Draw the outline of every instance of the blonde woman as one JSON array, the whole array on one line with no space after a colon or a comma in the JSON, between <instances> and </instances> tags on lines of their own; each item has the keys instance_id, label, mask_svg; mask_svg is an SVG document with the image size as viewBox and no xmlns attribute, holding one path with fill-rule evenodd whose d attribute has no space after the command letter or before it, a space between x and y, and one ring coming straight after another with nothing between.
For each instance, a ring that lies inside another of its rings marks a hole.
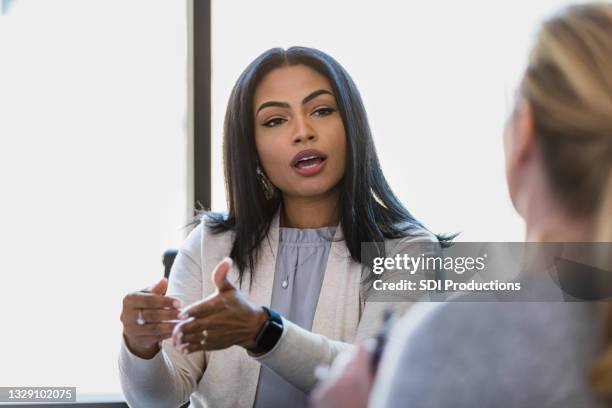
<instances>
[{"instance_id":1,"label":"blonde woman","mask_svg":"<svg viewBox=\"0 0 612 408\"><path fill-rule=\"evenodd\" d=\"M573 303L526 303L471 303L421 304L411 309L398 324L390 339L372 389L368 350L361 348L346 365L343 373L320 387L316 392L318 407L371 406L376 408L397 407L590 407L603 405L612 394L612 345L603 330L612 320L610 307L593 302ZM569 242L612 241L612 4L588 4L567 8L542 24L521 83L515 109L507 123L504 139L508 187L514 206L526 223L526 240L533 242Z\"/></svg>"}]
</instances>

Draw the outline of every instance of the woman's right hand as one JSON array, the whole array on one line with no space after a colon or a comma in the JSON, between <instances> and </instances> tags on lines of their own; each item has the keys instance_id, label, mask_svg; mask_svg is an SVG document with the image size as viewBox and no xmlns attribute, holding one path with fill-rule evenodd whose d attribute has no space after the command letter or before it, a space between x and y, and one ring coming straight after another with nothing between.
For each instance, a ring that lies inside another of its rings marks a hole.
<instances>
[{"instance_id":1,"label":"woman's right hand","mask_svg":"<svg viewBox=\"0 0 612 408\"><path fill-rule=\"evenodd\" d=\"M165 295L168 283L166 278L162 278L158 283L151 287L141 291L133 292L125 296L123 300L123 306L120 318L123 325L123 334L126 343L131 352L141 358L152 359L160 350L159 342L171 336L173 330L177 323L181 305L179 300ZM138 326L137 321L140 309L146 323Z\"/></svg>"}]
</instances>

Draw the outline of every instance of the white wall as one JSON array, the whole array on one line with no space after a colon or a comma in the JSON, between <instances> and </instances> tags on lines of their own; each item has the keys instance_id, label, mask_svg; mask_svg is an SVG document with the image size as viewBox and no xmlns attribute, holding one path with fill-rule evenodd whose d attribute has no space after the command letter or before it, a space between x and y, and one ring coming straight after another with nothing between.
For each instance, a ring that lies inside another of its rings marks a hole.
<instances>
[{"instance_id":1,"label":"white wall","mask_svg":"<svg viewBox=\"0 0 612 408\"><path fill-rule=\"evenodd\" d=\"M187 222L187 59L186 2L153 0L17 0L8 14L0 16L0 251L2 258L0 309L0 386L77 386L77 395L120 393L117 363L121 332L119 317L123 295L147 286L162 277L161 251L179 245L187 232L180 227Z\"/></svg>"},{"instance_id":2,"label":"white wall","mask_svg":"<svg viewBox=\"0 0 612 408\"><path fill-rule=\"evenodd\" d=\"M231 88L242 70L260 53L272 47L299 45L318 48L331 54L347 69L359 87L367 109L383 169L392 187L410 211L435 232L462 232L460 239L466 241L506 241L521 240L523 236L522 222L513 209L506 191L501 140L508 96L513 93L515 79L525 58L531 36L539 19L565 1L401 1L312 0L307 2L224 0L213 2L213 147L213 208L226 209L221 164L221 140L223 116Z\"/></svg>"}]
</instances>

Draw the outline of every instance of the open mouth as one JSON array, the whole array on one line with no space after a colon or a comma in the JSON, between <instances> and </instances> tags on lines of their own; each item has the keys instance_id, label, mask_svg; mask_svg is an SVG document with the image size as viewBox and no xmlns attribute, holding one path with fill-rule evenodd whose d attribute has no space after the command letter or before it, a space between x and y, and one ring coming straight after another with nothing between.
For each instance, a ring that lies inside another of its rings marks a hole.
<instances>
[{"instance_id":1,"label":"open mouth","mask_svg":"<svg viewBox=\"0 0 612 408\"><path fill-rule=\"evenodd\" d=\"M313 167L318 165L325 161L328 157L323 153L312 149L300 152L294 157L291 163L292 167L301 168Z\"/></svg>"},{"instance_id":2,"label":"open mouth","mask_svg":"<svg viewBox=\"0 0 612 408\"><path fill-rule=\"evenodd\" d=\"M305 158L298 161L294 166L298 168L303 168L315 166L325 161L325 158L316 156L312 156Z\"/></svg>"},{"instance_id":3,"label":"open mouth","mask_svg":"<svg viewBox=\"0 0 612 408\"><path fill-rule=\"evenodd\" d=\"M299 152L291 161L291 165L298 174L308 177L313 176L319 173L323 170L325 163L327 159L327 155L315 149L310 149Z\"/></svg>"}]
</instances>

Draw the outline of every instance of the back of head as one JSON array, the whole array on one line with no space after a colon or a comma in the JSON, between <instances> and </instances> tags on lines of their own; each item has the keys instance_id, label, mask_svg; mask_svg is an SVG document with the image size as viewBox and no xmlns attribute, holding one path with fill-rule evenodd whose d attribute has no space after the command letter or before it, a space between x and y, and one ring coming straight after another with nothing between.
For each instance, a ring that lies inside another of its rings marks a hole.
<instances>
[{"instance_id":1,"label":"back of head","mask_svg":"<svg viewBox=\"0 0 612 408\"><path fill-rule=\"evenodd\" d=\"M601 3L571 6L542 24L520 88L530 105L533 113L534 129L543 153L544 164L550 183L560 202L568 212L577 216L590 215L596 219L597 229L595 241L612 241L611 216L612 212L612 4Z\"/></svg>"},{"instance_id":2,"label":"back of head","mask_svg":"<svg viewBox=\"0 0 612 408\"><path fill-rule=\"evenodd\" d=\"M551 186L561 204L571 215L592 217L595 223L594 241L612 242L612 4L594 3L568 7L542 24L521 85L522 96L527 100L532 110L535 135L543 153L544 167ZM607 305L603 324L607 327L607 350L595 364L589 378L593 390L603 396L612 396L612 307Z\"/></svg>"}]
</instances>

